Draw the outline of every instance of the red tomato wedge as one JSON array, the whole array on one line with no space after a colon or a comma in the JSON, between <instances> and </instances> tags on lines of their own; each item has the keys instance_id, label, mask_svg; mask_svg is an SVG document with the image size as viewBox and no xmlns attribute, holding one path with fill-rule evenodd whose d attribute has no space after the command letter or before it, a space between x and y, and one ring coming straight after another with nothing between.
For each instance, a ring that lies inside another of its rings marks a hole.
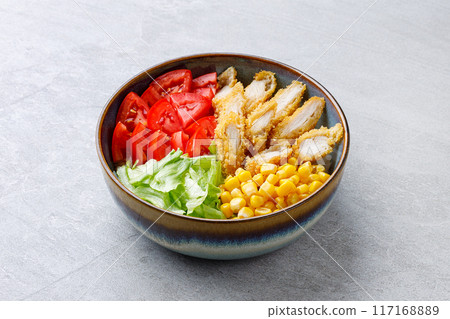
<instances>
[{"instance_id":1,"label":"red tomato wedge","mask_svg":"<svg viewBox=\"0 0 450 319\"><path fill-rule=\"evenodd\" d=\"M192 92L203 96L204 97L210 100L212 100L214 98L215 94L211 88L196 88L198 89L194 89Z\"/></svg>"},{"instance_id":2,"label":"red tomato wedge","mask_svg":"<svg viewBox=\"0 0 450 319\"><path fill-rule=\"evenodd\" d=\"M189 134L191 137L199 127L202 127L206 129L206 133L208 137L213 138L214 138L214 132L217 125L217 122L215 116L207 116L198 120L190 125L185 129L185 133Z\"/></svg>"},{"instance_id":3,"label":"red tomato wedge","mask_svg":"<svg viewBox=\"0 0 450 319\"><path fill-rule=\"evenodd\" d=\"M175 150L180 149L183 153L185 150L185 148L187 143L189 139L189 136L185 133L183 131L180 131L173 133L170 141L172 149Z\"/></svg>"},{"instance_id":4,"label":"red tomato wedge","mask_svg":"<svg viewBox=\"0 0 450 319\"><path fill-rule=\"evenodd\" d=\"M193 122L208 114L211 108L211 101L200 95L195 93L175 93L168 96L168 98L177 111L182 127L185 128Z\"/></svg>"},{"instance_id":5,"label":"red tomato wedge","mask_svg":"<svg viewBox=\"0 0 450 319\"><path fill-rule=\"evenodd\" d=\"M151 107L148 116L147 121L147 125L150 130L155 131L160 130L168 134L172 134L175 132L182 130L183 126L182 122L179 117L178 112L174 107L169 101L165 99L161 99Z\"/></svg>"},{"instance_id":6,"label":"red tomato wedge","mask_svg":"<svg viewBox=\"0 0 450 319\"><path fill-rule=\"evenodd\" d=\"M217 87L217 74L218 73L215 72L211 73L205 74L194 79L193 78L192 85L192 89L203 88L210 88L212 89L214 94L216 93Z\"/></svg>"},{"instance_id":7,"label":"red tomato wedge","mask_svg":"<svg viewBox=\"0 0 450 319\"><path fill-rule=\"evenodd\" d=\"M152 133L148 139L149 141L147 149L147 159L154 159L158 161L165 157L171 150L170 139L163 131L157 131Z\"/></svg>"},{"instance_id":8,"label":"red tomato wedge","mask_svg":"<svg viewBox=\"0 0 450 319\"><path fill-rule=\"evenodd\" d=\"M196 132L192 135L187 144L186 147L185 153L187 153L189 157L194 157L204 155L210 154L209 147L211 145L212 139L207 136L207 132L205 128L201 127L199 127Z\"/></svg>"},{"instance_id":9,"label":"red tomato wedge","mask_svg":"<svg viewBox=\"0 0 450 319\"><path fill-rule=\"evenodd\" d=\"M121 122L118 122L114 130L112 138L112 152L113 162L119 162L125 160L126 152L126 144L127 140L131 137L131 133L127 130L126 126Z\"/></svg>"},{"instance_id":10,"label":"red tomato wedge","mask_svg":"<svg viewBox=\"0 0 450 319\"><path fill-rule=\"evenodd\" d=\"M135 128L130 139L127 144L127 150L129 155L131 153L131 158L133 165L137 160L139 165L144 164L147 160L146 152L148 143L148 139L151 133L151 131L145 127L142 123L138 123Z\"/></svg>"},{"instance_id":11,"label":"red tomato wedge","mask_svg":"<svg viewBox=\"0 0 450 319\"><path fill-rule=\"evenodd\" d=\"M134 130L135 126L140 122L146 125L149 108L146 102L134 92L130 92L125 98L122 102L117 115L116 120L116 125L118 122L122 122L130 132Z\"/></svg>"},{"instance_id":12,"label":"red tomato wedge","mask_svg":"<svg viewBox=\"0 0 450 319\"><path fill-rule=\"evenodd\" d=\"M150 107L165 96L172 93L177 93L188 92L191 90L192 82L192 75L190 70L185 69L181 69L168 72L156 78L149 86L145 92L141 96L143 100L147 102Z\"/></svg>"}]
</instances>

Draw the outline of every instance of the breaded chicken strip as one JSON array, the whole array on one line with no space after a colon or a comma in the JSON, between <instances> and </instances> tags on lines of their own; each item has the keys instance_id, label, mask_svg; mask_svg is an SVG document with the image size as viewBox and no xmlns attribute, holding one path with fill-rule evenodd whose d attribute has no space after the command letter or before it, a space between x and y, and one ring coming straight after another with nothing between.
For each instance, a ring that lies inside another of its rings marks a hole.
<instances>
[{"instance_id":1,"label":"breaded chicken strip","mask_svg":"<svg viewBox=\"0 0 450 319\"><path fill-rule=\"evenodd\" d=\"M294 156L298 159L299 163L305 161L313 161L322 158L332 152L334 146L339 143L343 136L343 126L339 123L331 128L322 127L319 129L314 129L305 133L298 138L293 146Z\"/></svg>"},{"instance_id":2,"label":"breaded chicken strip","mask_svg":"<svg viewBox=\"0 0 450 319\"><path fill-rule=\"evenodd\" d=\"M276 125L287 116L291 115L299 105L304 93L306 89L306 85L298 81L293 80L291 84L284 89L278 90L275 96L271 100L276 100L277 106L274 117L272 120L272 125L274 126Z\"/></svg>"},{"instance_id":3,"label":"breaded chicken strip","mask_svg":"<svg viewBox=\"0 0 450 319\"><path fill-rule=\"evenodd\" d=\"M283 119L274 129L271 134L271 138L282 139L291 139L296 138L315 127L321 116L325 105L325 99L317 97L313 97L308 100L290 116Z\"/></svg>"},{"instance_id":4,"label":"breaded chicken strip","mask_svg":"<svg viewBox=\"0 0 450 319\"><path fill-rule=\"evenodd\" d=\"M256 147L254 148L260 149L266 142L268 134L272 128L271 122L274 116L277 105L276 101L272 99L255 109L248 117L246 124L246 130L245 135L248 140Z\"/></svg>"},{"instance_id":5,"label":"breaded chicken strip","mask_svg":"<svg viewBox=\"0 0 450 319\"><path fill-rule=\"evenodd\" d=\"M247 126L246 137L255 145L261 145L265 143L269 133L275 125L276 125L285 117L291 115L298 106L303 95L307 87L302 83L294 80L290 85L283 89L280 89L271 99L255 109L249 116L247 122Z\"/></svg>"},{"instance_id":6,"label":"breaded chicken strip","mask_svg":"<svg viewBox=\"0 0 450 319\"><path fill-rule=\"evenodd\" d=\"M256 106L264 102L271 97L275 90L277 84L274 72L265 71L261 71L255 75L253 80L245 89L245 97L247 98L247 102L245 108L245 113L250 114L254 110Z\"/></svg>"},{"instance_id":7,"label":"breaded chicken strip","mask_svg":"<svg viewBox=\"0 0 450 319\"><path fill-rule=\"evenodd\" d=\"M246 99L244 95L244 88L241 82L238 82L232 87L226 97L222 99L219 103L216 103L215 112L216 116L219 118L224 115L229 114L231 111L241 116L245 115L244 114L244 108L246 103Z\"/></svg>"},{"instance_id":8,"label":"breaded chicken strip","mask_svg":"<svg viewBox=\"0 0 450 319\"><path fill-rule=\"evenodd\" d=\"M244 137L244 118L234 112L231 112L220 117L215 132L215 141L218 157L221 162L224 173L233 175L237 168L241 166L245 156L246 143Z\"/></svg>"},{"instance_id":9,"label":"breaded chicken strip","mask_svg":"<svg viewBox=\"0 0 450 319\"><path fill-rule=\"evenodd\" d=\"M237 73L236 69L232 66L228 68L219 75L217 79L218 80L218 84L220 89L226 86L230 86L230 87L234 86L237 81Z\"/></svg>"},{"instance_id":10,"label":"breaded chicken strip","mask_svg":"<svg viewBox=\"0 0 450 319\"><path fill-rule=\"evenodd\" d=\"M219 91L215 95L212 101L212 105L215 111L216 115L220 112L224 100L230 95L233 88L237 82L236 75L237 77L237 72L235 68L231 66L219 75L218 78Z\"/></svg>"},{"instance_id":11,"label":"breaded chicken strip","mask_svg":"<svg viewBox=\"0 0 450 319\"><path fill-rule=\"evenodd\" d=\"M292 155L292 149L290 144L287 140L283 140L273 145L267 149L259 153L252 157L247 156L245 160L245 169L249 171L253 174L256 174L258 168L264 163L271 163L279 165L286 163L288 158Z\"/></svg>"}]
</instances>

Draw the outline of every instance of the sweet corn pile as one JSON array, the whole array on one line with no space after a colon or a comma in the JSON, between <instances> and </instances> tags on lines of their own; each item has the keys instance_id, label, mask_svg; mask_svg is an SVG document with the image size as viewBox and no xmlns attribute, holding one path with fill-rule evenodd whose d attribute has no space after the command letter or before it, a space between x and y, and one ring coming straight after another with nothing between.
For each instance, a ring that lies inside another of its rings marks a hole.
<instances>
[{"instance_id":1,"label":"sweet corn pile","mask_svg":"<svg viewBox=\"0 0 450 319\"><path fill-rule=\"evenodd\" d=\"M280 166L268 163L263 164L253 176L250 172L241 168L237 169L234 175L229 175L225 180L224 184L220 186L221 190L220 198L222 202L221 209L224 214L227 218L245 218L266 215L296 203L301 200L307 197L321 187L326 180L331 176L325 172L325 167L321 165L312 165L311 162L306 162L299 166L296 165L297 161L295 158L290 158L286 164Z\"/></svg>"}]
</instances>

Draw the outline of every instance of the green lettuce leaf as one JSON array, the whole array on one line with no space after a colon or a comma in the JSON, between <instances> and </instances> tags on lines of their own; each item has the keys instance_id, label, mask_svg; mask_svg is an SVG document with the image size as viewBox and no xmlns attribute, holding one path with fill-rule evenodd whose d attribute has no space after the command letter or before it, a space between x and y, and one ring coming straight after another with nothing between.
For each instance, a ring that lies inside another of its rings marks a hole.
<instances>
[{"instance_id":1,"label":"green lettuce leaf","mask_svg":"<svg viewBox=\"0 0 450 319\"><path fill-rule=\"evenodd\" d=\"M120 181L129 189L138 196L158 207L178 213L196 217L206 218L221 219L225 218L219 207L220 203L219 198L220 190L218 186L223 182L223 177L221 169L221 165L214 155L210 155L191 158L184 156L180 150L172 151L160 161L150 160L145 164L132 167L128 163L118 168L116 173Z\"/></svg>"}]
</instances>

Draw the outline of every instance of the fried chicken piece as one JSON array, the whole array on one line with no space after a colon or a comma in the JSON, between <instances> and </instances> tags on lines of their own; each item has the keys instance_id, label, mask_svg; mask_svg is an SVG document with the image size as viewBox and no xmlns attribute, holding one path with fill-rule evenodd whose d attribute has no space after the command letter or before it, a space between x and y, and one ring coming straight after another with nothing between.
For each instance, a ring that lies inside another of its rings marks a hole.
<instances>
[{"instance_id":1,"label":"fried chicken piece","mask_svg":"<svg viewBox=\"0 0 450 319\"><path fill-rule=\"evenodd\" d=\"M271 97L275 90L277 84L274 72L265 71L261 71L255 75L253 80L245 89L245 97L247 98L247 102L245 108L245 113L250 114L254 110L256 106L264 102Z\"/></svg>"},{"instance_id":2,"label":"fried chicken piece","mask_svg":"<svg viewBox=\"0 0 450 319\"><path fill-rule=\"evenodd\" d=\"M245 125L243 116L239 115L234 112L231 112L220 117L215 132L215 140L218 158L222 163L223 172L229 175L234 173L239 166L240 168L245 157L245 153L246 145L244 137L244 125Z\"/></svg>"},{"instance_id":3,"label":"fried chicken piece","mask_svg":"<svg viewBox=\"0 0 450 319\"><path fill-rule=\"evenodd\" d=\"M253 174L256 174L258 168L264 163L271 163L279 165L286 163L288 159L292 154L292 150L291 146L289 142L285 140L278 142L267 149L259 153L252 157L247 156L245 160L245 169L249 171Z\"/></svg>"},{"instance_id":4,"label":"fried chicken piece","mask_svg":"<svg viewBox=\"0 0 450 319\"><path fill-rule=\"evenodd\" d=\"M237 72L235 68L231 66L219 75L218 78L219 91L215 95L212 101L212 105L215 111L216 115L218 115L223 107L223 103L229 96L232 92L232 88L234 87L237 82L236 75L237 77Z\"/></svg>"},{"instance_id":5,"label":"fried chicken piece","mask_svg":"<svg viewBox=\"0 0 450 319\"><path fill-rule=\"evenodd\" d=\"M272 99L255 109L248 117L246 124L246 138L253 143L254 146L258 149L266 143L267 137L273 126L272 126L271 122L274 116L277 105L276 101Z\"/></svg>"},{"instance_id":6,"label":"fried chicken piece","mask_svg":"<svg viewBox=\"0 0 450 319\"><path fill-rule=\"evenodd\" d=\"M269 133L275 125L276 125L285 117L291 115L298 106L303 95L307 87L302 83L294 80L290 85L283 89L278 90L274 97L257 108L248 116L246 136L254 145L261 145L265 143Z\"/></svg>"},{"instance_id":7,"label":"fried chicken piece","mask_svg":"<svg viewBox=\"0 0 450 319\"><path fill-rule=\"evenodd\" d=\"M339 123L331 128L322 127L319 129L314 129L305 133L298 138L293 146L294 156L300 161L298 162L319 160L333 151L333 147L342 139L344 131L342 125Z\"/></svg>"},{"instance_id":8,"label":"fried chicken piece","mask_svg":"<svg viewBox=\"0 0 450 319\"><path fill-rule=\"evenodd\" d=\"M271 137L278 139L291 139L296 138L300 136L304 133L314 128L319 120L322 114L325 104L325 99L317 97L313 97L308 100L290 116L285 118L276 126L272 132Z\"/></svg>"},{"instance_id":9,"label":"fried chicken piece","mask_svg":"<svg viewBox=\"0 0 450 319\"><path fill-rule=\"evenodd\" d=\"M306 85L298 81L293 80L290 85L283 89L278 90L275 96L270 100L274 100L277 102L277 106L274 117L272 120L272 125L274 126L276 125L287 116L291 115L298 106L301 100L306 89Z\"/></svg>"},{"instance_id":10,"label":"fried chicken piece","mask_svg":"<svg viewBox=\"0 0 450 319\"><path fill-rule=\"evenodd\" d=\"M246 103L246 99L244 95L244 88L241 82L238 82L232 87L226 97L220 100L220 103L216 103L215 112L216 115L219 119L223 115L229 114L231 111L241 116L245 115L244 114L244 107Z\"/></svg>"},{"instance_id":11,"label":"fried chicken piece","mask_svg":"<svg viewBox=\"0 0 450 319\"><path fill-rule=\"evenodd\" d=\"M236 69L232 66L228 68L219 75L217 79L218 81L219 88L224 88L222 87L228 86L232 87L236 84L237 80L237 73Z\"/></svg>"}]
</instances>

